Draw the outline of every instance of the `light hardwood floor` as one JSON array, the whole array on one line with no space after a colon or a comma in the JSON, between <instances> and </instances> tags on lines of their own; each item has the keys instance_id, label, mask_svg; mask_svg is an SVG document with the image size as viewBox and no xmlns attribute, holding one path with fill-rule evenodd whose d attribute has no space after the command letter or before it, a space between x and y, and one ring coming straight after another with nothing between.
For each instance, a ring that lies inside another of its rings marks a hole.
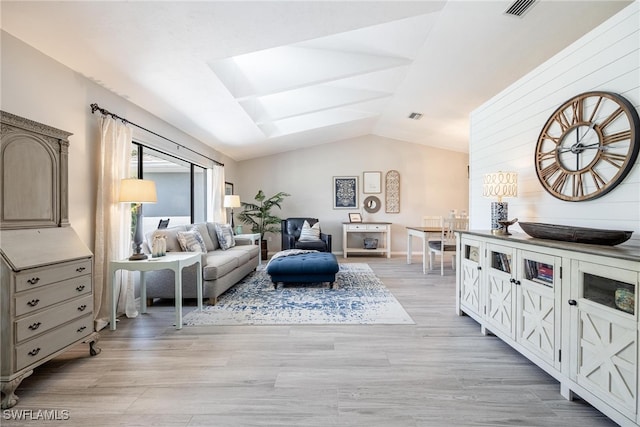
<instances>
[{"instance_id":1,"label":"light hardwood floor","mask_svg":"<svg viewBox=\"0 0 640 427\"><path fill-rule=\"evenodd\" d=\"M444 278L435 272L424 276L417 256L413 265L407 265L404 256L389 259L354 257L339 262L367 262L414 319L416 325L304 326L225 326L172 328L173 305L155 304L147 315L119 321L117 331L102 330L99 345L102 354L90 358L84 345L38 368L17 390L21 400L14 410L66 410L70 419L49 423L67 426L379 426L605 426L616 425L583 401L568 402L560 396L557 382L497 338L481 335L477 322L454 314L454 273L449 267ZM4 411L1 425L49 425L41 420L28 423L8 420ZM193 310L195 302L185 309Z\"/></svg>"}]
</instances>

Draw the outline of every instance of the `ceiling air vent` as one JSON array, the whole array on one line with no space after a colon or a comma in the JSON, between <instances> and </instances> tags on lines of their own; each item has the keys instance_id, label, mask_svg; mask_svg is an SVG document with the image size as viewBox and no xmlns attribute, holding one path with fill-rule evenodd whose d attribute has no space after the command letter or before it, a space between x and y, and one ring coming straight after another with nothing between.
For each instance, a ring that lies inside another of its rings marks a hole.
<instances>
[{"instance_id":1,"label":"ceiling air vent","mask_svg":"<svg viewBox=\"0 0 640 427\"><path fill-rule=\"evenodd\" d=\"M517 0L512 3L510 7L505 11L505 14L521 17L525 14L524 13L538 0Z\"/></svg>"},{"instance_id":2,"label":"ceiling air vent","mask_svg":"<svg viewBox=\"0 0 640 427\"><path fill-rule=\"evenodd\" d=\"M407 117L413 120L419 120L421 119L423 115L422 113L413 112Z\"/></svg>"}]
</instances>

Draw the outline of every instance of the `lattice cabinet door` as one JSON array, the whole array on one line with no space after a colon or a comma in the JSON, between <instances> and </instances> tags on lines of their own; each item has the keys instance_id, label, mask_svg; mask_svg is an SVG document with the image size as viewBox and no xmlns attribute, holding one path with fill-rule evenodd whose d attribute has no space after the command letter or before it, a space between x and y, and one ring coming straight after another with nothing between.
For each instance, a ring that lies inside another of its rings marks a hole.
<instances>
[{"instance_id":1,"label":"lattice cabinet door","mask_svg":"<svg viewBox=\"0 0 640 427\"><path fill-rule=\"evenodd\" d=\"M634 420L637 413L638 343L638 327L636 304L639 273L633 271L574 260L572 264L572 281L577 282L575 299L569 301L572 306L572 327L571 336L575 337L574 346L571 356L572 367L571 372L578 384L584 387L616 409Z\"/></svg>"},{"instance_id":2,"label":"lattice cabinet door","mask_svg":"<svg viewBox=\"0 0 640 427\"><path fill-rule=\"evenodd\" d=\"M481 267L481 262L483 258L482 248L479 241L468 239L461 239L461 253L460 272L461 276L460 285L460 306L468 314L482 315L484 310L484 296L480 284Z\"/></svg>"},{"instance_id":3,"label":"lattice cabinet door","mask_svg":"<svg viewBox=\"0 0 640 427\"><path fill-rule=\"evenodd\" d=\"M486 315L487 321L490 331L496 333L501 332L511 338L515 338L515 319L516 301L514 280L512 273L515 249L511 248L487 243L487 254L485 262L487 292L486 303Z\"/></svg>"},{"instance_id":4,"label":"lattice cabinet door","mask_svg":"<svg viewBox=\"0 0 640 427\"><path fill-rule=\"evenodd\" d=\"M561 315L560 316L561 291L560 280L561 258L528 251L518 251L516 284L519 285L517 291L517 316L518 321L516 338L521 345L535 355L556 368L560 370L560 358L558 350L560 349Z\"/></svg>"}]
</instances>

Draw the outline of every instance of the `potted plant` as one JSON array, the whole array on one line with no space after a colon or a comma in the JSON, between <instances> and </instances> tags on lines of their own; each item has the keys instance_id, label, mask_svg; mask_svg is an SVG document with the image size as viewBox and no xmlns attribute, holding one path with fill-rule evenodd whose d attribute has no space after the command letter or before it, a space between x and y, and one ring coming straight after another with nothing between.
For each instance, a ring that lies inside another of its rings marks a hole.
<instances>
[{"instance_id":1,"label":"potted plant","mask_svg":"<svg viewBox=\"0 0 640 427\"><path fill-rule=\"evenodd\" d=\"M244 223L250 225L253 233L260 233L261 241L262 259L267 259L267 243L264 237L266 232L272 232L276 233L280 231L281 218L275 215L271 212L274 207L281 208L281 204L285 197L290 196L290 194L283 192L279 192L271 197L267 198L262 190L259 190L254 198L256 202L254 203L240 202L244 210L238 216L239 220Z\"/></svg>"}]
</instances>

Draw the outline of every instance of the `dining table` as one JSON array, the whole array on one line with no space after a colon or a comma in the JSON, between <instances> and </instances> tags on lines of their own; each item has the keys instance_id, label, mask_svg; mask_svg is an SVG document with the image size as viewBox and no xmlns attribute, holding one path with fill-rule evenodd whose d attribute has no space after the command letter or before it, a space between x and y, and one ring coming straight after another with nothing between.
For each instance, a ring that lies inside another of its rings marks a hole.
<instances>
[{"instance_id":1,"label":"dining table","mask_svg":"<svg viewBox=\"0 0 640 427\"><path fill-rule=\"evenodd\" d=\"M427 264L428 242L431 235L436 235L440 236L442 232L442 227L429 227L407 226L407 264L412 264L412 238L416 237L422 240L422 254L423 274L426 274L427 268Z\"/></svg>"}]
</instances>

